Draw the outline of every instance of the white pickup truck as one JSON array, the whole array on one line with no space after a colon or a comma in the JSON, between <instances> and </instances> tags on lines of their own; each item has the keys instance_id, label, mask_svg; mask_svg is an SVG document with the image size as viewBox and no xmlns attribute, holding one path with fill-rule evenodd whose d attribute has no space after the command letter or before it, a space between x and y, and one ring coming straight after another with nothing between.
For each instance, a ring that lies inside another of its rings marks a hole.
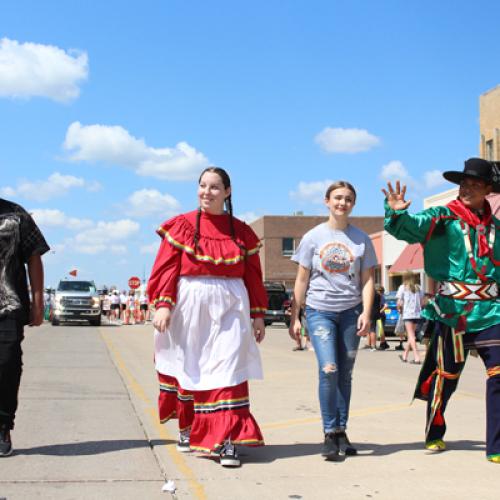
<instances>
[{"instance_id":1,"label":"white pickup truck","mask_svg":"<svg viewBox=\"0 0 500 500\"><path fill-rule=\"evenodd\" d=\"M52 325L57 326L63 321L80 320L88 320L92 326L99 326L101 323L101 308L100 299L93 281L60 280L53 299L52 310Z\"/></svg>"}]
</instances>

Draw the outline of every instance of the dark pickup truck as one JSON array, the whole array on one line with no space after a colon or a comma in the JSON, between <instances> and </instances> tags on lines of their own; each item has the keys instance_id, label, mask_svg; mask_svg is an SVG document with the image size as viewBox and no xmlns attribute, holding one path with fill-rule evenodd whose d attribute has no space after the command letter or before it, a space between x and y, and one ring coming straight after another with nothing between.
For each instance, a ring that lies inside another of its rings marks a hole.
<instances>
[{"instance_id":1,"label":"dark pickup truck","mask_svg":"<svg viewBox=\"0 0 500 500\"><path fill-rule=\"evenodd\" d=\"M265 314L264 321L266 326L270 325L274 322L283 322L287 324L289 323L289 317L286 313L285 303L289 300L289 295L286 290L284 285L282 283L274 282L266 282L264 283L268 299L268 308Z\"/></svg>"}]
</instances>

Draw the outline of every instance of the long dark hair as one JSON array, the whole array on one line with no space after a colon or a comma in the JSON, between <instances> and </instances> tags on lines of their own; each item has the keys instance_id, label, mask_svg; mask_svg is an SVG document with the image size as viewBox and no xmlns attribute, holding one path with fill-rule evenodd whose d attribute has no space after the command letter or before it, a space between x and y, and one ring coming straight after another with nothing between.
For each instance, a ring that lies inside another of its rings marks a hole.
<instances>
[{"instance_id":1,"label":"long dark hair","mask_svg":"<svg viewBox=\"0 0 500 500\"><path fill-rule=\"evenodd\" d=\"M231 238L234 242L243 252L244 257L246 257L247 249L236 241L233 217L233 209L232 205L231 194L224 199L225 210L229 216L230 230ZM231 187L231 183L229 175L224 169L214 166L210 166L203 170L199 178L198 183L200 183L204 174L208 172L217 174L221 178L223 185L226 190ZM198 250L198 245L200 233L201 207L198 207L196 222L195 237L194 235L195 250Z\"/></svg>"}]
</instances>

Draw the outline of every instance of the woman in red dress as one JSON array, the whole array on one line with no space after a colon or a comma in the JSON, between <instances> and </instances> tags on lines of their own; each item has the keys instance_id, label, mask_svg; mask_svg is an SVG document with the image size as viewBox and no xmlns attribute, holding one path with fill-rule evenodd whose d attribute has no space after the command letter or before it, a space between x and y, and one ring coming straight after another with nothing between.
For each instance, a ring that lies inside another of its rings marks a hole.
<instances>
[{"instance_id":1,"label":"woman in red dress","mask_svg":"<svg viewBox=\"0 0 500 500\"><path fill-rule=\"evenodd\" d=\"M180 433L177 448L181 451L195 450L219 455L222 466L240 466L240 461L234 444L258 446L263 444L261 432L249 408L248 379L262 379L262 367L257 344L263 340L265 333L263 316L267 306L267 297L263 284L259 255L260 241L251 228L233 216L232 210L230 178L222 168L209 167L200 175L198 191L199 209L174 217L160 226L158 233L163 238L148 284L148 295L156 310L153 322L155 329L155 363L160 383L159 410L161 422L178 417Z\"/></svg>"}]
</instances>

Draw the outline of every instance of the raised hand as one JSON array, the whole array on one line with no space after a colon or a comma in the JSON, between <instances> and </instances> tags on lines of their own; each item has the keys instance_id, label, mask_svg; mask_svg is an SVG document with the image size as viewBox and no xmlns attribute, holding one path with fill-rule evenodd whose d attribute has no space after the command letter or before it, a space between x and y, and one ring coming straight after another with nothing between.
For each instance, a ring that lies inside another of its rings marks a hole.
<instances>
[{"instance_id":1,"label":"raised hand","mask_svg":"<svg viewBox=\"0 0 500 500\"><path fill-rule=\"evenodd\" d=\"M396 210L404 210L408 208L411 204L411 200L405 201L406 185L401 185L399 179L396 183L396 189L394 189L390 181L387 184L388 190L382 189L382 191L386 197L388 203L391 209Z\"/></svg>"}]
</instances>

